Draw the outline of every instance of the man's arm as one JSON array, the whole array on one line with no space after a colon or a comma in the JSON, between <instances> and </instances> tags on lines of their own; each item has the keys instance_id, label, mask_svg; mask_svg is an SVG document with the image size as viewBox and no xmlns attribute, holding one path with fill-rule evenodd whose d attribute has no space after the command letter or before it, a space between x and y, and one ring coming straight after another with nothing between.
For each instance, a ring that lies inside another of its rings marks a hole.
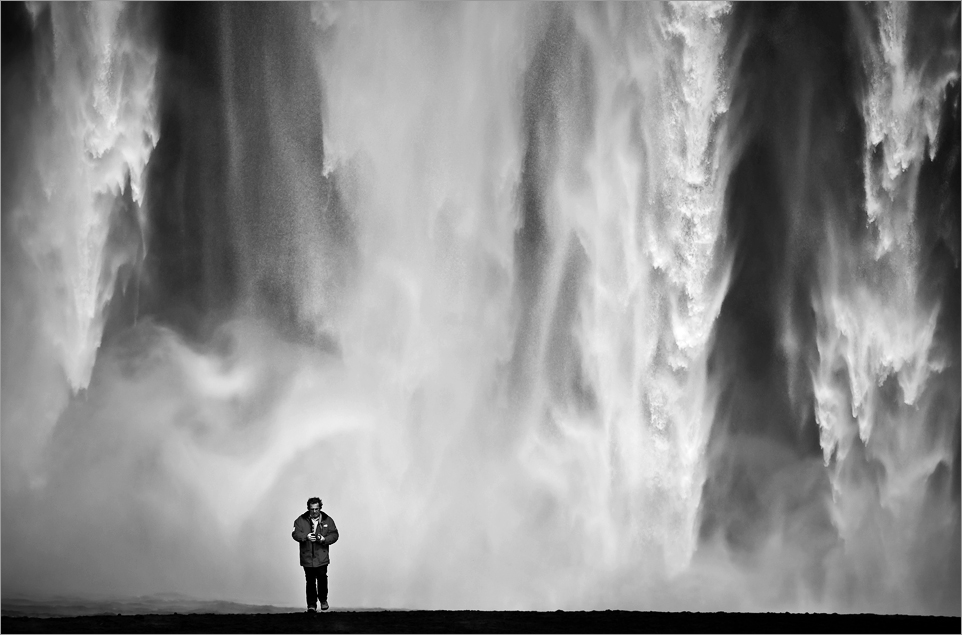
<instances>
[{"instance_id":1,"label":"man's arm","mask_svg":"<svg viewBox=\"0 0 962 635\"><path fill-rule=\"evenodd\" d=\"M323 543L328 545L332 544L338 540L339 534L336 526L332 518L328 517L327 522L328 526L326 535L325 533Z\"/></svg>"},{"instance_id":2,"label":"man's arm","mask_svg":"<svg viewBox=\"0 0 962 635\"><path fill-rule=\"evenodd\" d=\"M292 535L293 540L300 542L308 542L308 532L300 527L295 519Z\"/></svg>"}]
</instances>

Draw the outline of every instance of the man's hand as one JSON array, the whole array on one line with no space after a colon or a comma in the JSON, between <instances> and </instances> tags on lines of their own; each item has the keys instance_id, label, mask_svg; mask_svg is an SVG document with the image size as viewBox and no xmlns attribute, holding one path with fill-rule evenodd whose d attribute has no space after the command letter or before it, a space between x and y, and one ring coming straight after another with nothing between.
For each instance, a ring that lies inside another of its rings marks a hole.
<instances>
[{"instance_id":1,"label":"man's hand","mask_svg":"<svg viewBox=\"0 0 962 635\"><path fill-rule=\"evenodd\" d=\"M316 537L318 542L324 542L325 538L323 535L317 534Z\"/></svg>"},{"instance_id":2,"label":"man's hand","mask_svg":"<svg viewBox=\"0 0 962 635\"><path fill-rule=\"evenodd\" d=\"M315 533L312 532L308 534L308 538L311 542L315 542L317 538Z\"/></svg>"}]
</instances>

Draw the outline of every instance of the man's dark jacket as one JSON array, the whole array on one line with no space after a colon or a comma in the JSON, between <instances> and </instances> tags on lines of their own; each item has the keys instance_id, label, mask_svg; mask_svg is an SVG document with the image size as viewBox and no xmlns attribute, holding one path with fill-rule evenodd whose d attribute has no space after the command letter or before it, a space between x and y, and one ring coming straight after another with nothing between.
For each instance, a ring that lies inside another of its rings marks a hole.
<instances>
[{"instance_id":1,"label":"man's dark jacket","mask_svg":"<svg viewBox=\"0 0 962 635\"><path fill-rule=\"evenodd\" d=\"M330 561L329 556L329 546L338 540L339 534L333 519L321 510L316 533L324 537L323 542L312 542L308 539L308 535L312 530L312 522L308 511L295 519L292 534L292 538L299 543L300 557L300 563L302 567L316 567L328 565Z\"/></svg>"}]
</instances>

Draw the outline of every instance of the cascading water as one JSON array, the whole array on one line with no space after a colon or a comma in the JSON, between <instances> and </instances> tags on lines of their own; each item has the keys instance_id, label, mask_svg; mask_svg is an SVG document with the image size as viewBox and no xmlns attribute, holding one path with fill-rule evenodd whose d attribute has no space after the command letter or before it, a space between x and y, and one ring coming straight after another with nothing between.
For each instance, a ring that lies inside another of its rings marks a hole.
<instances>
[{"instance_id":1,"label":"cascading water","mask_svg":"<svg viewBox=\"0 0 962 635\"><path fill-rule=\"evenodd\" d=\"M321 495L343 534L333 551L332 600L339 605L456 608L789 609L959 613L958 8L888 5L839 9L715 3L617 4L274 4L32 6L17 40L3 34L3 583L8 592L190 593L298 605L301 591L289 524L309 495ZM37 527L60 526L67 516L71 540L50 542Z\"/></svg>"},{"instance_id":2,"label":"cascading water","mask_svg":"<svg viewBox=\"0 0 962 635\"><path fill-rule=\"evenodd\" d=\"M41 28L53 45L37 52L38 85L17 90L17 98L34 98L36 106L27 122L28 131L5 129L10 136L30 135L17 159L15 183L4 190L4 227L16 235L17 262L13 264L26 288L10 297L15 307L3 316L7 328L28 330L26 346L50 347L52 357L73 393L88 386L104 324L104 312L119 278L122 285L142 258L147 220L142 208L147 160L158 136L153 100L155 55L138 22L146 11L132 11L118 4L105 3L93 5L53 5ZM25 402L16 417L31 421L32 431L13 442L27 444L25 455L33 455L54 424L64 404L63 394L52 394L33 403ZM46 369L38 370L39 360L29 362L30 370L43 376L28 378L43 385L51 380ZM15 206L9 203L6 192L21 187ZM42 393L49 388L26 385L17 389ZM18 305L26 301L36 305L25 311ZM22 371L6 366L5 376ZM33 7L32 18L37 21L40 8Z\"/></svg>"},{"instance_id":3,"label":"cascading water","mask_svg":"<svg viewBox=\"0 0 962 635\"><path fill-rule=\"evenodd\" d=\"M936 47L920 51L909 39L909 30L926 16L921 10L911 17L908 5L896 3L878 8L877 24L860 25L869 86L862 111L866 123L864 170L866 231L857 237L840 228L828 236L829 244L818 272L820 289L813 295L817 335L818 361L812 364L815 405L826 463L833 486L835 524L844 543L843 556L854 562L848 573L857 579L857 586L877 597L885 597L894 610L910 610L914 598L904 592L904 580L908 577L934 604L957 605L957 590L943 584L946 577L959 578L958 556L952 562L926 552L925 542L958 543L959 346L951 331L958 331L957 295L942 293L939 287L950 284L958 288L958 278L944 280L936 259L947 255L927 253L941 238L952 248L957 271L958 238L928 226L926 215L939 214L944 222L947 202L934 192L924 192L933 179L922 180L923 162L934 159L941 145L959 143L956 131L939 131L946 86L959 83L958 47L952 54ZM950 52L958 30L935 24L928 36Z\"/></svg>"}]
</instances>

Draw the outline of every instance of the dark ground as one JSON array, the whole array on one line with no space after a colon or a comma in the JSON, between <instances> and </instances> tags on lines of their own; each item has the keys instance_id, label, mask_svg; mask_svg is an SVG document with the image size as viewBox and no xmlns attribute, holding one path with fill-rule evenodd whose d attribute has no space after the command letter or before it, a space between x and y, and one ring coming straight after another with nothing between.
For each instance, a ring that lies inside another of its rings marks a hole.
<instances>
[{"instance_id":1,"label":"dark ground","mask_svg":"<svg viewBox=\"0 0 962 635\"><path fill-rule=\"evenodd\" d=\"M5 633L61 632L68 633L124 632L135 633L255 633L282 632L291 633L450 632L455 633L488 632L547 633L582 632L661 633L700 632L840 633L849 632L898 633L960 633L960 618L894 615L779 614L773 613L665 613L621 611L572 612L397 611L335 611L316 615L301 613L247 614L187 614L107 615L49 618L25 617L0 617L0 629Z\"/></svg>"}]
</instances>

